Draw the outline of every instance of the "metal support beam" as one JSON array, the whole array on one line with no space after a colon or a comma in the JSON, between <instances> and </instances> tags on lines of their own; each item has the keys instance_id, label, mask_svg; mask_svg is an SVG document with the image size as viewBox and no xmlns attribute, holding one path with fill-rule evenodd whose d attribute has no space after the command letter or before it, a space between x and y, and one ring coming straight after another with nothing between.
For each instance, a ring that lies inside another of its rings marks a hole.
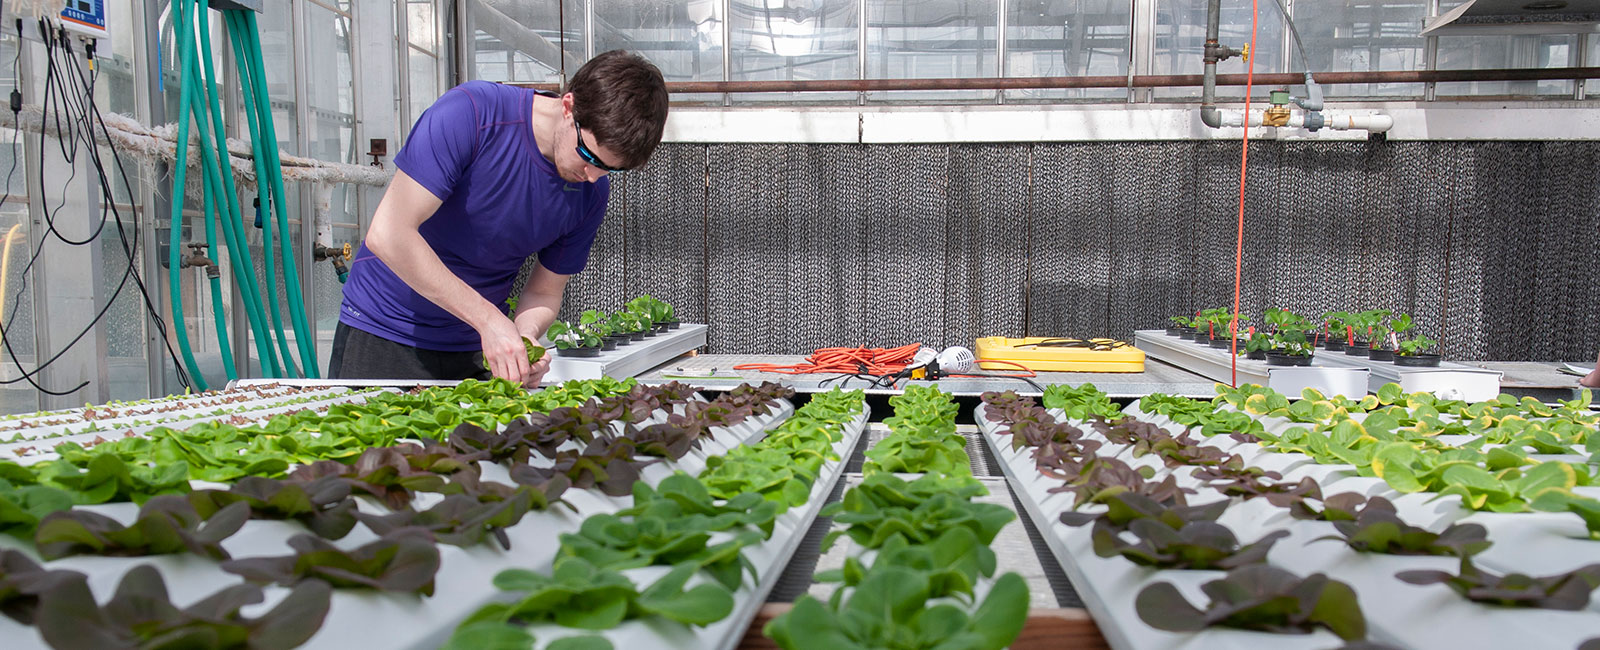
<instances>
[{"instance_id":1,"label":"metal support beam","mask_svg":"<svg viewBox=\"0 0 1600 650\"><path fill-rule=\"evenodd\" d=\"M849 92L1079 88L1124 88L1129 84L1126 76L1106 76L1068 77L893 79L790 81L783 80L726 82L667 82L668 93ZM1322 85L1341 84L1514 81L1585 79L1600 78L1600 67L1575 68L1507 69L1421 71L1334 72L1317 74L1317 82ZM1134 88L1199 87L1203 85L1203 75L1139 75L1132 80ZM1302 74L1272 73L1254 75L1255 85L1296 85L1305 82ZM1244 86L1247 82L1244 74L1216 75L1217 86ZM523 87L554 90L554 84L510 84Z\"/></svg>"},{"instance_id":2,"label":"metal support beam","mask_svg":"<svg viewBox=\"0 0 1600 650\"><path fill-rule=\"evenodd\" d=\"M160 215L171 215L171 198L166 191L171 182L159 182L170 178L168 165L154 162L157 174L153 177L139 179L137 191L143 219L138 219L138 236L145 243L141 269L151 294L151 301L163 315L170 313L166 306L172 297L165 294L167 285L160 262L156 223ZM135 116L144 124L167 124L164 96L161 92L161 71L156 64L160 57L160 41L148 36L160 33L161 7L152 1L138 4L142 11L134 16L144 28L131 30L135 44L133 51L135 71L147 71L135 86ZM151 398L175 392L175 386L168 385L166 371L168 332L160 330L153 321L145 329L148 387ZM168 322L167 327L182 327L183 323Z\"/></svg>"}]
</instances>

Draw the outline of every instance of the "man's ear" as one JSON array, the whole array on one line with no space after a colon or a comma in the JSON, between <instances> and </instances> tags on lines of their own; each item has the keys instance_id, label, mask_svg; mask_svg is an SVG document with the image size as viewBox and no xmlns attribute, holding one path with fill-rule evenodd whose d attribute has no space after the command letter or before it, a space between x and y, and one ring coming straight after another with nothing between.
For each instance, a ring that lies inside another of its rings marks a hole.
<instances>
[{"instance_id":1,"label":"man's ear","mask_svg":"<svg viewBox=\"0 0 1600 650\"><path fill-rule=\"evenodd\" d=\"M572 93L569 92L562 95L560 99L562 103L564 117L571 117L573 113L574 98Z\"/></svg>"}]
</instances>

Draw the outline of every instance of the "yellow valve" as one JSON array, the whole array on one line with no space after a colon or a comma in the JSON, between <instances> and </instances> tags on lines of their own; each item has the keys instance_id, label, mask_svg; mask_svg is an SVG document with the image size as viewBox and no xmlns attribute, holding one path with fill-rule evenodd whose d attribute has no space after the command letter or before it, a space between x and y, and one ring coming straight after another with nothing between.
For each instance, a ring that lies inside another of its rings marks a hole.
<instances>
[{"instance_id":1,"label":"yellow valve","mask_svg":"<svg viewBox=\"0 0 1600 650\"><path fill-rule=\"evenodd\" d=\"M1248 62L1250 59L1250 55L1251 49L1249 43L1243 46L1241 51L1241 55L1244 61Z\"/></svg>"},{"instance_id":2,"label":"yellow valve","mask_svg":"<svg viewBox=\"0 0 1600 650\"><path fill-rule=\"evenodd\" d=\"M342 248L342 254L344 258L348 260L351 259L352 251L352 246L350 242L345 242Z\"/></svg>"}]
</instances>

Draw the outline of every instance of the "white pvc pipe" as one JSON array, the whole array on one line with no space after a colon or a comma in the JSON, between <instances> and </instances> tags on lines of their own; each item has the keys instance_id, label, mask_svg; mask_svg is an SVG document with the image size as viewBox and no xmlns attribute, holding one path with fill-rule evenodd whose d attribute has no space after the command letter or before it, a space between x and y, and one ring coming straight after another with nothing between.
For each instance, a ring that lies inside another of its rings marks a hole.
<instances>
[{"instance_id":1,"label":"white pvc pipe","mask_svg":"<svg viewBox=\"0 0 1600 650\"><path fill-rule=\"evenodd\" d=\"M1362 130L1379 133L1388 131L1393 127L1394 121L1392 117L1384 114L1344 114L1323 112L1324 123L1321 128L1343 131L1348 130ZM1221 114L1221 126L1226 127L1239 128L1244 126L1243 111L1223 110ZM1286 126L1292 128L1305 128L1306 113L1294 113L1290 118ZM1249 118L1249 127L1261 127L1264 112L1252 112Z\"/></svg>"}]
</instances>

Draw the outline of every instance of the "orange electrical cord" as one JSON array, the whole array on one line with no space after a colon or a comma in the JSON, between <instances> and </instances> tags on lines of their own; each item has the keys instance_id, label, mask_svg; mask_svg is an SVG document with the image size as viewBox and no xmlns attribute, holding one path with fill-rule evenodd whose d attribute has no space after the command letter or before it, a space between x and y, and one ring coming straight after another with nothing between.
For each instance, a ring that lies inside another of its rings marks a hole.
<instances>
[{"instance_id":1,"label":"orange electrical cord","mask_svg":"<svg viewBox=\"0 0 1600 650\"><path fill-rule=\"evenodd\" d=\"M1243 144L1242 148L1237 219L1236 250L1233 314L1230 324L1231 378L1231 385L1237 388L1238 328L1238 316L1241 302L1242 266L1242 258L1244 235L1245 199L1248 159L1250 105L1253 82L1253 63L1247 59L1247 79L1243 119ZM1256 51L1257 33L1259 14L1258 0L1252 0L1252 23L1250 51L1253 55Z\"/></svg>"},{"instance_id":2,"label":"orange electrical cord","mask_svg":"<svg viewBox=\"0 0 1600 650\"><path fill-rule=\"evenodd\" d=\"M788 374L831 374L862 373L876 375L892 375L902 371L910 364L921 345L915 343L895 348L828 348L818 349L803 362L798 364L783 364L753 363L736 365L732 369Z\"/></svg>"}]
</instances>

